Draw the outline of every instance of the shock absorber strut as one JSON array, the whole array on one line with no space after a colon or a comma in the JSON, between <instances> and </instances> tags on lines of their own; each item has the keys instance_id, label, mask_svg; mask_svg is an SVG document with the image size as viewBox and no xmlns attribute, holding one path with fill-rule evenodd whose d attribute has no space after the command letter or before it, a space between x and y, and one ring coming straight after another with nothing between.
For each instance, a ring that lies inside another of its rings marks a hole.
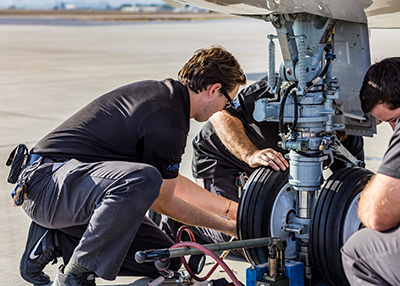
<instances>
[{"instance_id":1,"label":"shock absorber strut","mask_svg":"<svg viewBox=\"0 0 400 286\"><path fill-rule=\"evenodd\" d=\"M269 42L268 47L268 87L269 85L271 91L274 90L275 84L276 84L275 75L275 44L273 40L276 37L273 35L268 35Z\"/></svg>"}]
</instances>

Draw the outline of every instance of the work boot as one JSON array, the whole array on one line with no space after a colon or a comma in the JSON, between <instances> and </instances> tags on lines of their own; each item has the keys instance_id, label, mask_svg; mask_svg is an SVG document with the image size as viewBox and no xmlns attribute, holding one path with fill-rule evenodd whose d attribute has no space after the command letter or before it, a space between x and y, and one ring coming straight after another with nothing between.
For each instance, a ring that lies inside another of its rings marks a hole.
<instances>
[{"instance_id":1,"label":"work boot","mask_svg":"<svg viewBox=\"0 0 400 286\"><path fill-rule=\"evenodd\" d=\"M95 274L92 272L86 272L78 274L74 274L70 273L66 274L64 272L65 265L61 265L59 268L59 271L57 275L53 284L53 286L95 286Z\"/></svg>"},{"instance_id":2,"label":"work boot","mask_svg":"<svg viewBox=\"0 0 400 286\"><path fill-rule=\"evenodd\" d=\"M28 235L25 249L20 262L20 273L23 279L35 285L45 285L50 283L50 277L42 271L48 263L52 261L55 263L57 262L56 248L54 240L55 232L54 230L47 229L39 225L32 221Z\"/></svg>"}]
</instances>

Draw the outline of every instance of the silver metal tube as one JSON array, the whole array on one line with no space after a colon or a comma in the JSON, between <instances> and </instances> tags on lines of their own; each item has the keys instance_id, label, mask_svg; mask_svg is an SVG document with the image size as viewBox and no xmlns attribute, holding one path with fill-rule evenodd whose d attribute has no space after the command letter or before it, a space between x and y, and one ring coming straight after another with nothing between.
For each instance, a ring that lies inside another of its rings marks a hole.
<instances>
[{"instance_id":1,"label":"silver metal tube","mask_svg":"<svg viewBox=\"0 0 400 286\"><path fill-rule=\"evenodd\" d=\"M315 201L316 197L316 192L314 191L299 191L297 192L298 196L298 209L296 215L301 218L307 218L305 219L311 218L311 215Z\"/></svg>"},{"instance_id":2,"label":"silver metal tube","mask_svg":"<svg viewBox=\"0 0 400 286\"><path fill-rule=\"evenodd\" d=\"M204 252L195 248L185 247L177 247L179 248L167 249L168 248L163 249L142 251L138 251L135 255L135 260L139 263L150 262L162 259L169 258L181 257L187 255L201 254ZM211 251L217 251L237 249L244 248L250 248L264 246L268 245L272 242L273 238L270 237L260 238L228 242L201 245Z\"/></svg>"},{"instance_id":3,"label":"silver metal tube","mask_svg":"<svg viewBox=\"0 0 400 286\"><path fill-rule=\"evenodd\" d=\"M270 39L268 47L268 84L271 89L273 89L275 85L276 81L275 80L275 44L273 40L273 36L271 35L267 37Z\"/></svg>"},{"instance_id":4,"label":"silver metal tube","mask_svg":"<svg viewBox=\"0 0 400 286\"><path fill-rule=\"evenodd\" d=\"M302 95L304 93L306 86L307 77L306 70L306 46L305 42L304 37L301 37L298 47L298 78L298 95Z\"/></svg>"}]
</instances>

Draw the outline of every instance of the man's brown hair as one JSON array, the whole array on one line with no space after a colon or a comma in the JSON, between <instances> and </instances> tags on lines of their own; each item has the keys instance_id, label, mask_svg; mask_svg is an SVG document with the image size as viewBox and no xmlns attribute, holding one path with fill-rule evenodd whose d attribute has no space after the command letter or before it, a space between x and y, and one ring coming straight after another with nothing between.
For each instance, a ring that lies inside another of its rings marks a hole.
<instances>
[{"instance_id":1,"label":"man's brown hair","mask_svg":"<svg viewBox=\"0 0 400 286\"><path fill-rule=\"evenodd\" d=\"M198 93L206 89L209 84L220 83L228 92L232 91L238 84L243 86L246 82L246 77L240 65L234 56L223 48L219 46L213 46L207 49L199 49L194 54L178 73L178 80L192 90Z\"/></svg>"},{"instance_id":2,"label":"man's brown hair","mask_svg":"<svg viewBox=\"0 0 400 286\"><path fill-rule=\"evenodd\" d=\"M400 57L393 57L389 58L386 58L381 61L374 64L370 67L365 76L361 87L359 96L361 102L361 106L364 112L368 113L379 104L385 104L388 109L393 110L400 107Z\"/></svg>"}]
</instances>

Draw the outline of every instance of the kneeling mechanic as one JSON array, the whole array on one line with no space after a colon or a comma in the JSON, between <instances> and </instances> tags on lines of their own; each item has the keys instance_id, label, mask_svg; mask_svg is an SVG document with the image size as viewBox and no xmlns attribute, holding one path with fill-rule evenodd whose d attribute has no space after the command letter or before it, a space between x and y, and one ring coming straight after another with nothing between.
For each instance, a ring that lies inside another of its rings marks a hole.
<instances>
[{"instance_id":1,"label":"kneeling mechanic","mask_svg":"<svg viewBox=\"0 0 400 286\"><path fill-rule=\"evenodd\" d=\"M40 285L48 283L50 279L43 271L45 265L56 257L61 250L65 266L61 266L53 285L95 285L94 276L113 281L118 275L155 277L159 275L153 264L137 264L133 258L137 251L146 249L170 247L174 242L144 215L150 208L186 224L214 229L236 237L236 217L237 203L204 190L188 179L179 174L179 167L186 143L191 118L201 122L206 121L214 113L222 110L231 104L240 86L246 84L246 77L234 56L221 47L215 46L207 49L198 49L178 73L178 80L168 79L160 81L141 81L118 88L97 98L75 114L39 141L29 153L28 160L19 175L17 182L26 194L23 209L32 220L20 268L22 277L29 282ZM176 270L180 267L180 259L172 259L170 268ZM229 207L228 220L224 217Z\"/></svg>"}]
</instances>

